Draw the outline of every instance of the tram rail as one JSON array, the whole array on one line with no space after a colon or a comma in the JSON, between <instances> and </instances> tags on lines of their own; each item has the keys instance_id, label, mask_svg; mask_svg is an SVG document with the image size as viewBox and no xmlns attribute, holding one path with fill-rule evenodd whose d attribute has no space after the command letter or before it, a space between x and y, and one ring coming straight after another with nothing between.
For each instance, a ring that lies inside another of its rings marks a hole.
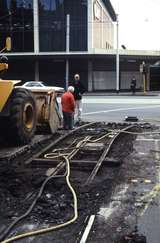
<instances>
[{"instance_id":1,"label":"tram rail","mask_svg":"<svg viewBox=\"0 0 160 243\"><path fill-rule=\"evenodd\" d=\"M93 134L93 130L91 130L92 134L90 136L90 129L94 129L94 125L98 123L89 123L75 129L59 138L58 140L52 143L36 155L25 162L27 167L36 168L48 168L46 172L46 176L57 175L64 168L65 164L61 158L63 154L69 159L71 167L73 166L78 168L79 167L84 168L87 166L93 167L89 176L85 183L86 184L90 184L94 179L94 178L100 169L103 163L107 164L108 160L106 159L117 138L125 131L129 131L131 129L136 125L127 125L123 129L119 129L115 131L109 131L105 134L104 134L99 139L99 134L96 140ZM61 147L61 143L69 140L67 139L73 140L72 137L77 137L77 132L81 132L82 129L88 129L88 135L85 134L71 149L70 146L66 147ZM82 151L86 146L86 153L95 153L94 143L96 143L95 147L100 144L101 148L101 151L97 151L98 155L99 153L98 159L90 160L85 160L84 158L80 159ZM87 144L93 144L94 147L90 146L91 151L87 150ZM101 144L95 142L103 140ZM58 150L54 148L58 146ZM94 137L94 141L93 138Z\"/></svg>"},{"instance_id":2,"label":"tram rail","mask_svg":"<svg viewBox=\"0 0 160 243\"><path fill-rule=\"evenodd\" d=\"M126 131L132 130L136 125L132 125L124 124L119 128L112 129L107 127L107 125L105 124L95 122L86 124L76 129L66 133L58 138L57 140L52 142L47 146L30 158L25 161L22 169L33 170L32 172L34 175L34 169L44 169L46 178L46 184L49 179L64 177L65 173L66 159L69 161L71 168L74 167L77 171L82 170L86 170L87 166L87 174L89 174L83 183L83 186L91 184L99 171L101 170L103 165L107 165L108 161L114 161L115 163L115 158L110 159L109 154L111 150L115 144L117 139ZM34 201L29 210L23 215L9 226L5 231L0 240L5 238L15 224L26 217L30 213L37 202L37 200L41 195L43 190L41 189ZM43 184L41 188L44 188ZM119 161L117 163L119 166Z\"/></svg>"}]
</instances>

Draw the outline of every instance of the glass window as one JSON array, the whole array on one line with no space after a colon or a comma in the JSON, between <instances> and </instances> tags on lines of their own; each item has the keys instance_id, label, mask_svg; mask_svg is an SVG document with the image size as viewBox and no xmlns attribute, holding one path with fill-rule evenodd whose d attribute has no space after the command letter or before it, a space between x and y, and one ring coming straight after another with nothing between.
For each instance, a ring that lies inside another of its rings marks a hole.
<instances>
[{"instance_id":1,"label":"glass window","mask_svg":"<svg viewBox=\"0 0 160 243\"><path fill-rule=\"evenodd\" d=\"M15 52L25 52L32 51L34 50L33 31L33 0L1 0L0 3L0 34L0 46L4 46L5 37L10 36L12 41L12 51Z\"/></svg>"},{"instance_id":2,"label":"glass window","mask_svg":"<svg viewBox=\"0 0 160 243\"><path fill-rule=\"evenodd\" d=\"M66 15L69 14L70 16L70 51L87 51L87 0L39 0L39 15L40 37L40 51L65 51L66 47Z\"/></svg>"},{"instance_id":3,"label":"glass window","mask_svg":"<svg viewBox=\"0 0 160 243\"><path fill-rule=\"evenodd\" d=\"M87 28L88 30L87 23L88 23L87 18L87 0L67 0L66 3L66 14L69 13L70 15L70 50L73 51L87 51Z\"/></svg>"},{"instance_id":4,"label":"glass window","mask_svg":"<svg viewBox=\"0 0 160 243\"><path fill-rule=\"evenodd\" d=\"M39 26L40 46L40 51L64 51L65 49L65 27L64 20L65 22L64 9L64 0L39 0Z\"/></svg>"}]
</instances>

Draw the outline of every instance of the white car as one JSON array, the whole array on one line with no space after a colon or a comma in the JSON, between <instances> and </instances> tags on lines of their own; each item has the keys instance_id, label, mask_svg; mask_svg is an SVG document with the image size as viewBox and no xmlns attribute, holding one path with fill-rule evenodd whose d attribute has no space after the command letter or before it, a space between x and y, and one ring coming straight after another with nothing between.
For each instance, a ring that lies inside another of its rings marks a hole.
<instances>
[{"instance_id":1,"label":"white car","mask_svg":"<svg viewBox=\"0 0 160 243\"><path fill-rule=\"evenodd\" d=\"M44 89L42 90L48 89L52 89L56 91L58 93L62 93L64 92L64 88L63 87L53 86L49 86L43 85L45 84L41 81L29 81L25 83L20 87L23 87L31 90L40 89Z\"/></svg>"},{"instance_id":2,"label":"white car","mask_svg":"<svg viewBox=\"0 0 160 243\"><path fill-rule=\"evenodd\" d=\"M42 83L44 82L38 81L29 81L25 83L21 86L26 87L44 87L46 86Z\"/></svg>"}]
</instances>

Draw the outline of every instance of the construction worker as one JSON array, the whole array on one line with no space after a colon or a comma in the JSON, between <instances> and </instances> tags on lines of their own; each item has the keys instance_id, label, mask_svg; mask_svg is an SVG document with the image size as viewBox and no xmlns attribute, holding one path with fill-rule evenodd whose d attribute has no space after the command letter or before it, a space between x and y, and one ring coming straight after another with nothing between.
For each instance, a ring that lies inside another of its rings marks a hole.
<instances>
[{"instance_id":1,"label":"construction worker","mask_svg":"<svg viewBox=\"0 0 160 243\"><path fill-rule=\"evenodd\" d=\"M82 110L82 96L85 91L85 89L83 85L80 81L80 76L79 74L75 74L74 76L74 80L72 86L73 84L74 90L74 96L76 104L76 109L77 119L75 119L79 122L81 122Z\"/></svg>"},{"instance_id":2,"label":"construction worker","mask_svg":"<svg viewBox=\"0 0 160 243\"><path fill-rule=\"evenodd\" d=\"M63 116L63 127L65 130L72 129L73 129L74 117L75 105L75 101L73 93L74 93L74 88L73 86L69 86L66 92L62 95L61 99L61 103Z\"/></svg>"}]
</instances>

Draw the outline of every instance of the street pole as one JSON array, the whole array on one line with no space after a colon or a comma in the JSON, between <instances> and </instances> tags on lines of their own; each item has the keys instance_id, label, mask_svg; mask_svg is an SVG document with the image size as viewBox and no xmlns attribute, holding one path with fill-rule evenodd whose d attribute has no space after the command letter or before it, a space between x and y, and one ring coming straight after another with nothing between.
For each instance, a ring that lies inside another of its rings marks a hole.
<instances>
[{"instance_id":1,"label":"street pole","mask_svg":"<svg viewBox=\"0 0 160 243\"><path fill-rule=\"evenodd\" d=\"M144 72L143 75L143 93L146 94L146 77L144 76L146 76Z\"/></svg>"},{"instance_id":2,"label":"street pole","mask_svg":"<svg viewBox=\"0 0 160 243\"><path fill-rule=\"evenodd\" d=\"M66 16L66 53L69 53L70 47L69 48L70 42L70 16L68 13ZM69 75L69 61L67 57L66 62L66 69L65 80L66 82L65 81L66 90L68 89Z\"/></svg>"},{"instance_id":3,"label":"street pole","mask_svg":"<svg viewBox=\"0 0 160 243\"><path fill-rule=\"evenodd\" d=\"M143 60L142 65L143 73L142 71L143 79L143 93L146 94L146 66L144 65L146 65L144 61Z\"/></svg>"},{"instance_id":4,"label":"street pole","mask_svg":"<svg viewBox=\"0 0 160 243\"><path fill-rule=\"evenodd\" d=\"M119 23L118 14L116 15L117 17L116 21L117 23L117 44L116 59L116 92L119 93Z\"/></svg>"},{"instance_id":5,"label":"street pole","mask_svg":"<svg viewBox=\"0 0 160 243\"><path fill-rule=\"evenodd\" d=\"M38 0L34 0L36 1L33 1L33 9L34 13L33 17L34 16L33 20L34 24L34 51L35 53L39 53L39 25L38 10L39 12Z\"/></svg>"}]
</instances>

